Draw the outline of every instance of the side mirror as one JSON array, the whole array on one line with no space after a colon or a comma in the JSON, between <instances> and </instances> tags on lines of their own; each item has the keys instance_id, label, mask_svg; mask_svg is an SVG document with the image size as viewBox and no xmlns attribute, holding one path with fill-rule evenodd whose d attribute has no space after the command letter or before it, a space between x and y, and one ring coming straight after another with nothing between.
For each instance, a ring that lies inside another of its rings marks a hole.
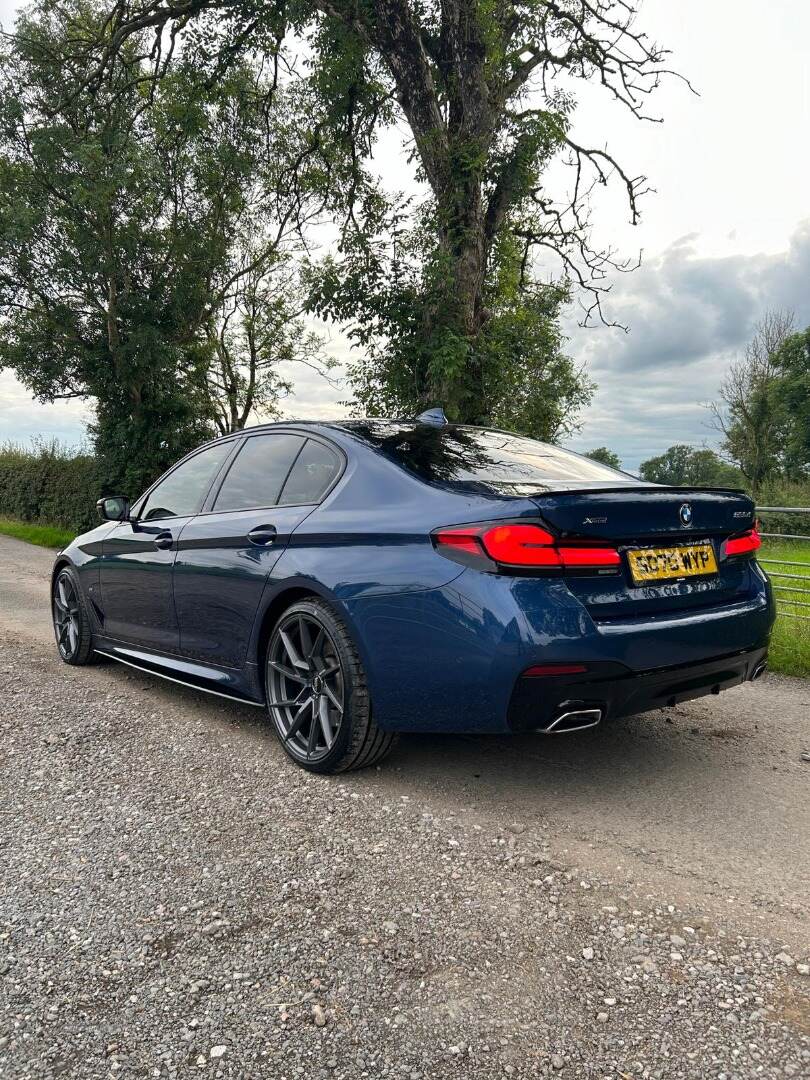
<instances>
[{"instance_id":1,"label":"side mirror","mask_svg":"<svg viewBox=\"0 0 810 1080\"><path fill-rule=\"evenodd\" d=\"M122 496L114 496L99 499L95 505L102 519L108 521L126 521L129 517L130 505L128 499Z\"/></svg>"}]
</instances>

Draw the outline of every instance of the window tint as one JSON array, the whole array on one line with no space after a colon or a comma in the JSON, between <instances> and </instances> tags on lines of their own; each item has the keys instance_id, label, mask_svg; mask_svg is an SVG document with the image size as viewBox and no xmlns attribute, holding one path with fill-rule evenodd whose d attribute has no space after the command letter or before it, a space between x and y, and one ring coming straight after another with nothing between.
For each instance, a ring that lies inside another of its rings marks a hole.
<instances>
[{"instance_id":1,"label":"window tint","mask_svg":"<svg viewBox=\"0 0 810 1080\"><path fill-rule=\"evenodd\" d=\"M556 484L606 484L639 483L627 474L556 446L504 432L459 426L435 427L384 421L346 421L341 427L359 437L400 466L429 482L495 491L506 494L524 495L550 488Z\"/></svg>"},{"instance_id":2,"label":"window tint","mask_svg":"<svg viewBox=\"0 0 810 1080\"><path fill-rule=\"evenodd\" d=\"M315 503L319 501L336 476L339 470L339 460L336 454L326 446L314 440L309 439L296 460L282 491L279 501L282 505Z\"/></svg>"},{"instance_id":3,"label":"window tint","mask_svg":"<svg viewBox=\"0 0 810 1080\"><path fill-rule=\"evenodd\" d=\"M304 442L303 436L279 433L248 437L226 476L215 501L214 509L218 511L268 507L276 504L281 489L296 457Z\"/></svg>"},{"instance_id":4,"label":"window tint","mask_svg":"<svg viewBox=\"0 0 810 1080\"><path fill-rule=\"evenodd\" d=\"M193 514L198 511L216 473L234 446L230 440L215 444L197 454L176 468L154 488L140 512L141 520L155 520L160 518Z\"/></svg>"}]
</instances>

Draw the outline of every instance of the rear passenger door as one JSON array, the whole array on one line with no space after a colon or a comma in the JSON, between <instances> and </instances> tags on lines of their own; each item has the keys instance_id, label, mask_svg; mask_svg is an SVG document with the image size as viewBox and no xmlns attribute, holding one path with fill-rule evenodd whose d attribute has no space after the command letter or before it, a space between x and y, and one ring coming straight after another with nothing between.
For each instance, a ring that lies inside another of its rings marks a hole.
<instances>
[{"instance_id":1,"label":"rear passenger door","mask_svg":"<svg viewBox=\"0 0 810 1080\"><path fill-rule=\"evenodd\" d=\"M174 566L174 596L180 632L180 651L190 658L224 667L242 667L244 660L266 578L284 550L294 529L311 511L337 476L342 464L337 453L321 441L293 432L274 431L245 437L217 490L210 495L206 509L187 524Z\"/></svg>"}]
</instances>

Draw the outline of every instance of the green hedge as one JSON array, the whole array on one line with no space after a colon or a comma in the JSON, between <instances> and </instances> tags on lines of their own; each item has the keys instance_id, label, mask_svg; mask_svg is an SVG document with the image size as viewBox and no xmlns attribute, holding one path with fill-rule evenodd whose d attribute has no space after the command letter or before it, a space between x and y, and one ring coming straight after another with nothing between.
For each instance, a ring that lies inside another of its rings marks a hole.
<instances>
[{"instance_id":1,"label":"green hedge","mask_svg":"<svg viewBox=\"0 0 810 1080\"><path fill-rule=\"evenodd\" d=\"M0 516L58 526L80 533L99 523L94 504L103 490L98 462L92 455L64 449L55 443L45 444L39 443L31 451L12 444L0 447Z\"/></svg>"}]
</instances>

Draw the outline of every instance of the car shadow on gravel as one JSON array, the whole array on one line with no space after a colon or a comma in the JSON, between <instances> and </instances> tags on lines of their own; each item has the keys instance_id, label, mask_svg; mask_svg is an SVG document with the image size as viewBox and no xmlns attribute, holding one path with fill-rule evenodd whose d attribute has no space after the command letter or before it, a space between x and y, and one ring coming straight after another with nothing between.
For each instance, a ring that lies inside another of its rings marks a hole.
<instances>
[{"instance_id":1,"label":"car shadow on gravel","mask_svg":"<svg viewBox=\"0 0 810 1080\"><path fill-rule=\"evenodd\" d=\"M485 789L489 782L504 791L538 791L556 789L608 797L613 790L628 799L630 787L639 791L660 783L690 786L714 783L715 774L735 758L744 759L751 753L750 739L757 737L742 709L725 709L722 716L715 716L711 704L692 704L609 722L591 731L547 736L538 734L500 735L445 735L403 734L390 757L373 772L379 780L388 777L415 787L434 781L448 788L473 784ZM168 687L156 679L119 670L113 665L108 671L134 685L145 696L179 714L214 720L236 735L256 741L256 750L279 768L298 768L284 756L263 709L241 707L180 686ZM338 776L340 782L358 782L367 772Z\"/></svg>"}]
</instances>

